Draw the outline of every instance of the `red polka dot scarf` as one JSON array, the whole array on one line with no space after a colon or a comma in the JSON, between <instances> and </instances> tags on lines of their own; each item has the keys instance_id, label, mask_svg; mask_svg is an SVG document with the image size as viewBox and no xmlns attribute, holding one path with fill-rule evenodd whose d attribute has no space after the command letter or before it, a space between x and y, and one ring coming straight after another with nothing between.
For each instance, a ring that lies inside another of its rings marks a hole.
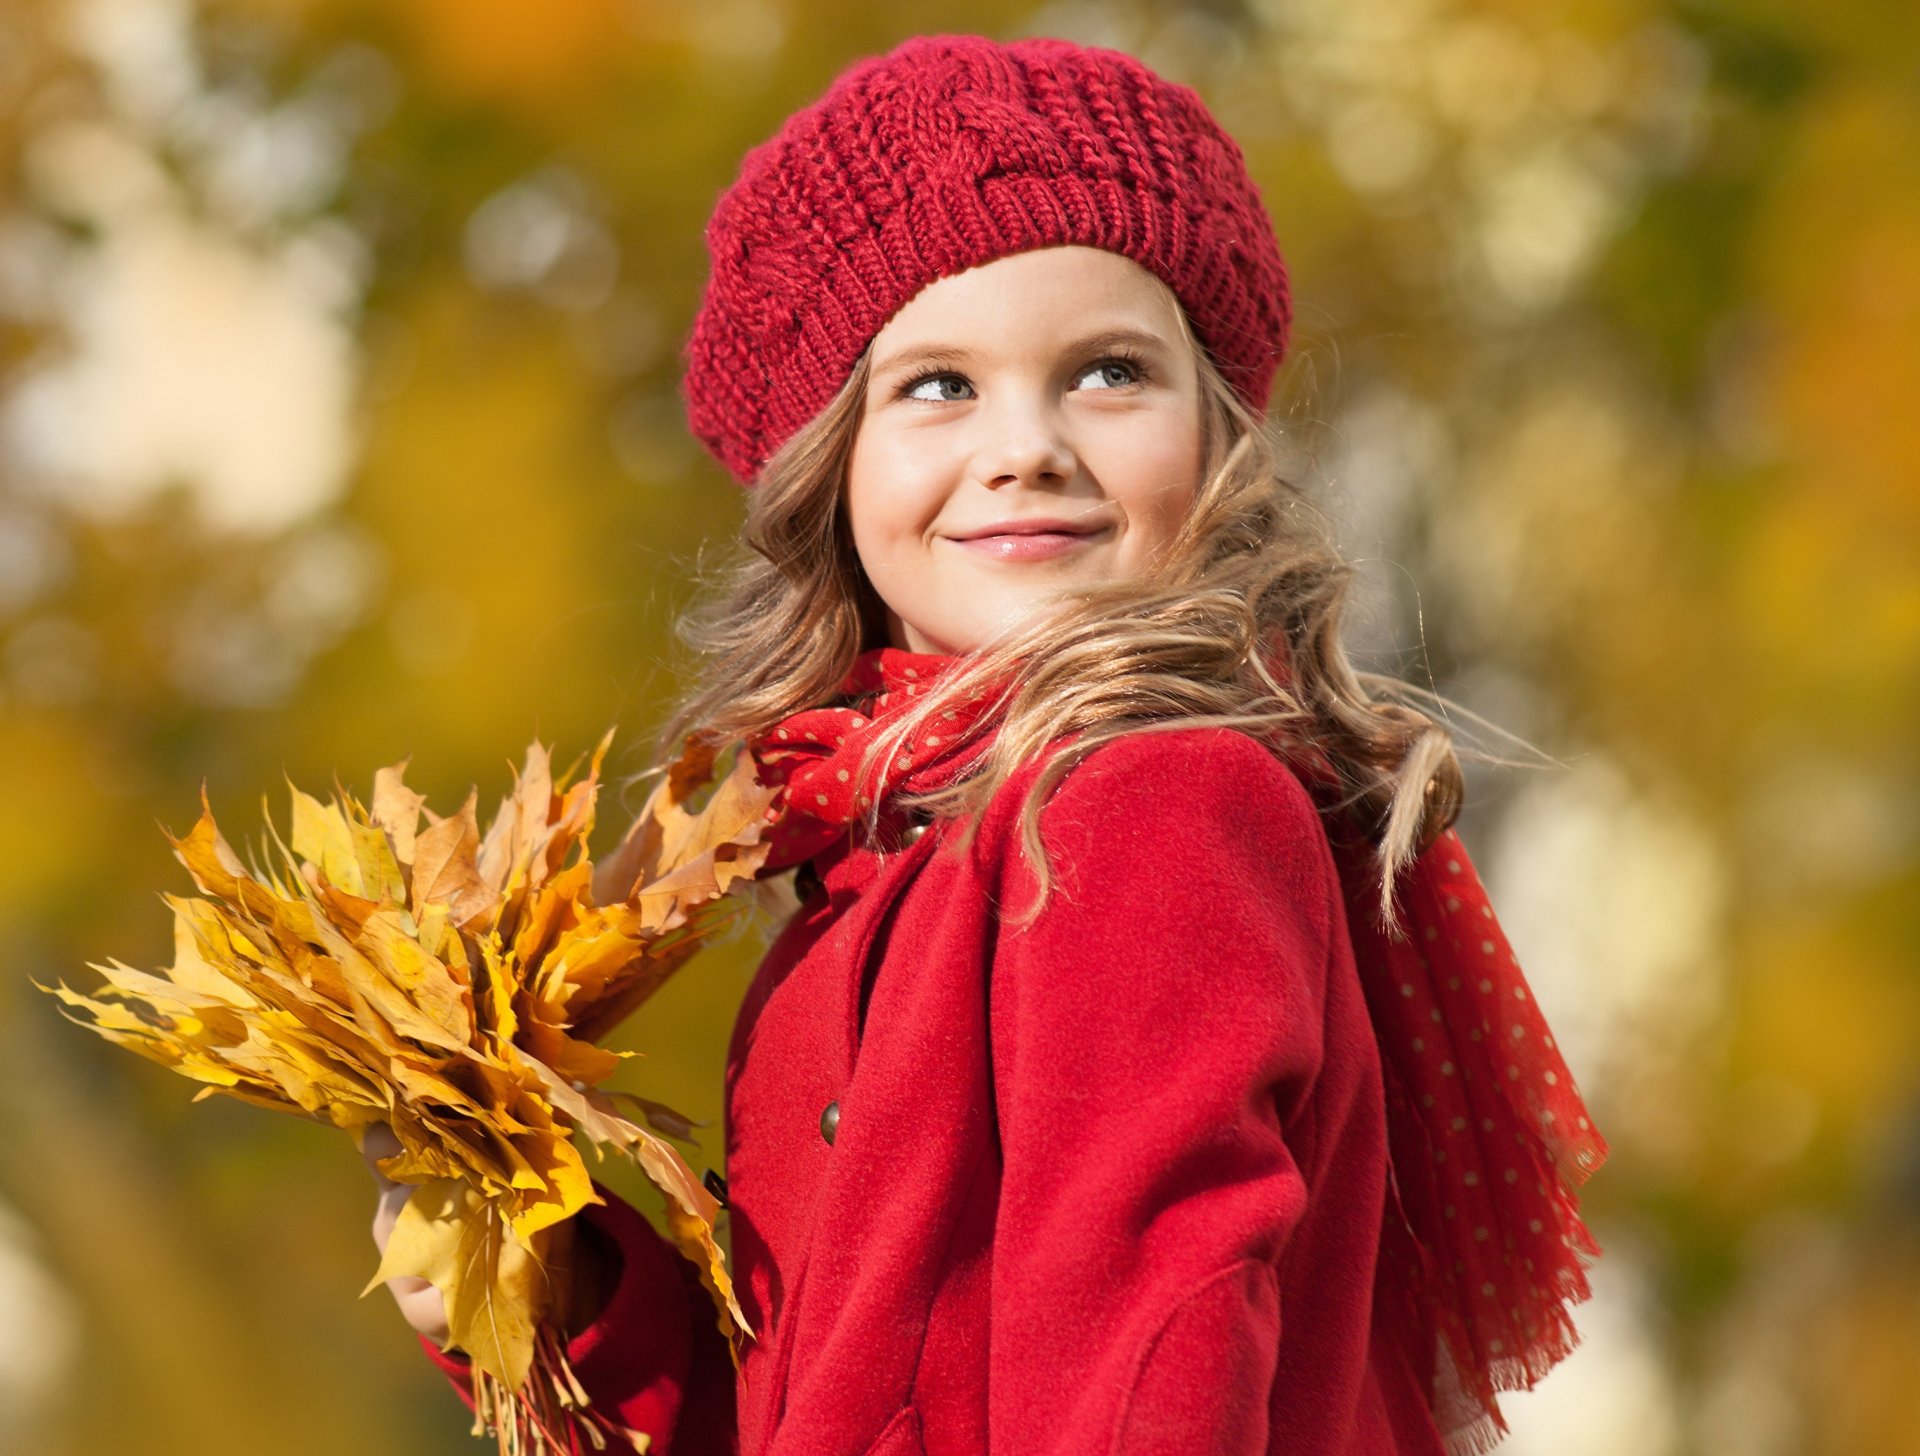
<instances>
[{"instance_id":1,"label":"red polka dot scarf","mask_svg":"<svg viewBox=\"0 0 1920 1456\"><path fill-rule=\"evenodd\" d=\"M1338 823L1329 829L1346 900L1349 931L1382 1059L1392 1174L1381 1258L1398 1273L1381 1286L1433 1357L1431 1398L1452 1452L1484 1452L1506 1431L1493 1392L1529 1388L1571 1350L1577 1339L1569 1308L1591 1295L1583 1267L1602 1252L1579 1216L1575 1190L1607 1156L1607 1144L1594 1126L1456 831L1446 830L1402 874L1395 894L1405 938L1391 937L1378 926L1377 884L1367 846Z\"/></svg>"},{"instance_id":2,"label":"red polka dot scarf","mask_svg":"<svg viewBox=\"0 0 1920 1456\"><path fill-rule=\"evenodd\" d=\"M897 791L921 792L950 782L983 752L991 738L972 733L998 700L988 693L949 707L906 751L860 775L865 751L896 715L933 686L957 659L887 647L862 654L841 684L837 697L845 702L795 713L758 736L750 745L763 783L786 789L769 834L772 847L766 867L770 872L809 859L847 832L872 804Z\"/></svg>"},{"instance_id":3,"label":"red polka dot scarf","mask_svg":"<svg viewBox=\"0 0 1920 1456\"><path fill-rule=\"evenodd\" d=\"M1436 1420L1453 1453L1484 1452L1506 1430L1493 1393L1530 1387L1571 1350L1577 1339L1569 1308L1591 1296L1583 1267L1602 1252L1580 1218L1574 1191L1608 1156L1459 837L1449 828L1403 872L1396 891L1403 934L1392 936L1378 926L1377 884L1367 842L1333 806L1338 787L1323 760L1303 753L1289 760L1321 805L1345 894L1349 932L1380 1050L1387 1103L1391 1169L1379 1296L1394 1305L1397 1325L1414 1334L1413 1358L1425 1365ZM878 771L879 782L856 781L862 752L895 715L932 688L954 658L882 648L861 656L840 688L842 703L793 714L750 743L763 780L786 789L773 830L771 867L800 863L848 831L875 794L937 786L962 772L992 738L992 693L962 703Z\"/></svg>"}]
</instances>

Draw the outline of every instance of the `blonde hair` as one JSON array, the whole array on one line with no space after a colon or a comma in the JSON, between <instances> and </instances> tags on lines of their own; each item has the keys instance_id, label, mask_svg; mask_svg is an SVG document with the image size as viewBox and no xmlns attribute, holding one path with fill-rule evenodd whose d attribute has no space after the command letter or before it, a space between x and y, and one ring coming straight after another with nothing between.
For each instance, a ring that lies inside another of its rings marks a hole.
<instances>
[{"instance_id":1,"label":"blonde hair","mask_svg":"<svg viewBox=\"0 0 1920 1456\"><path fill-rule=\"evenodd\" d=\"M937 815L971 815L962 843L970 841L987 800L1019 769L1066 733L1079 735L1050 756L1021 807L1018 829L1040 889L1024 920L1040 912L1053 878L1038 828L1039 807L1064 774L1101 744L1127 733L1222 725L1253 734L1280 752L1305 745L1322 753L1339 778L1341 796L1322 811L1354 811L1374 850L1383 925L1395 926L1391 884L1401 868L1455 821L1464 799L1460 749L1443 719L1459 706L1395 677L1356 670L1340 641L1341 614L1354 576L1324 516L1280 473L1277 440L1226 383L1177 310L1198 367L1204 466L1191 508L1151 575L1075 592L1047 613L963 661L876 737L859 765L860 782L958 698L991 689L999 700L998 734L965 776L935 792L897 795L895 803ZM755 736L793 712L831 701L858 654L886 642L884 608L859 565L844 504L846 471L869 385L869 348L831 402L768 461L751 496L740 557L718 594L680 619L681 637L702 654L696 682L660 733L662 762L690 731L720 742ZM866 809L870 833L881 807Z\"/></svg>"}]
</instances>

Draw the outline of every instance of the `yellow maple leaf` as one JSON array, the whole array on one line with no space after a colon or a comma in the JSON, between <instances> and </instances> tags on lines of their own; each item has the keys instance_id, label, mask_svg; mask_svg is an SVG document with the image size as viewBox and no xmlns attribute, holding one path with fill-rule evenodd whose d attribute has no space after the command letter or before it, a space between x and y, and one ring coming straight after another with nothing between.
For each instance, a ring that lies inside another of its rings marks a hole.
<instances>
[{"instance_id":1,"label":"yellow maple leaf","mask_svg":"<svg viewBox=\"0 0 1920 1456\"><path fill-rule=\"evenodd\" d=\"M495 1375L510 1389L520 1388L532 1364L536 1321L541 1311L555 1307L555 1292L544 1255L545 1240L538 1235L523 1243L500 1213L497 1203L484 1197L471 1183L459 1178L433 1178L418 1185L401 1208L378 1269L361 1293L363 1297L395 1277L413 1275L426 1278L443 1292L449 1328L448 1348L462 1348L477 1366Z\"/></svg>"},{"instance_id":2,"label":"yellow maple leaf","mask_svg":"<svg viewBox=\"0 0 1920 1456\"><path fill-rule=\"evenodd\" d=\"M732 912L726 896L765 864L767 819L777 794L759 783L744 752L721 777L715 747L693 740L666 772L612 858L596 868L587 851L609 732L594 749L585 775L556 774L537 740L482 834L473 791L454 814L438 815L403 781L407 760L377 770L370 807L341 790L325 803L290 784L292 818L287 841L266 825L280 864L249 869L219 832L202 786L200 815L185 837L167 839L202 895L163 897L174 914L174 964L155 975L110 961L95 994L45 986L97 1033L203 1084L195 1099L217 1094L331 1123L359 1137L375 1121L390 1125L402 1149L381 1165L389 1178L416 1184L369 1289L403 1273L431 1279L445 1297L453 1339L503 1389L486 1400L508 1411L544 1348L540 1332L557 1308L544 1256L553 1228L598 1198L573 1135L632 1159L666 1195L669 1229L713 1298L722 1332L751 1338L711 1228L718 1206L671 1143L618 1112L615 1096L630 1100L649 1123L684 1137L692 1125L661 1103L599 1087L628 1058L596 1043L658 988Z\"/></svg>"}]
</instances>

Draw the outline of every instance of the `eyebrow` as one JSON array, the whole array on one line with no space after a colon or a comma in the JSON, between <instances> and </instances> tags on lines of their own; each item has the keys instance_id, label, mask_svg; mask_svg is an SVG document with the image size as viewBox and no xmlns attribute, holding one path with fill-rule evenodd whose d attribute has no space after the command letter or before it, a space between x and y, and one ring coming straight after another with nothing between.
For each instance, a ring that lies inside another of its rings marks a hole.
<instances>
[{"instance_id":1,"label":"eyebrow","mask_svg":"<svg viewBox=\"0 0 1920 1456\"><path fill-rule=\"evenodd\" d=\"M1138 327L1122 326L1101 330L1076 338L1061 346L1060 353L1065 356L1081 356L1128 346L1150 349L1163 349L1170 346L1162 335ZM909 365L930 364L960 364L974 362L978 356L976 352L963 346L934 342L910 344L889 355L874 366L876 373L889 373Z\"/></svg>"}]
</instances>

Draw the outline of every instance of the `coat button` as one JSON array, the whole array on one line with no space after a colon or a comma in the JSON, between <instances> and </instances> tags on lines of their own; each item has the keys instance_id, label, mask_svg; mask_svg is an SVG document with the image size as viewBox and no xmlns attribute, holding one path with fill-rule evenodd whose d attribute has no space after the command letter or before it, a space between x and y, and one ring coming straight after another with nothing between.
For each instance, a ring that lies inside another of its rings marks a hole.
<instances>
[{"instance_id":1,"label":"coat button","mask_svg":"<svg viewBox=\"0 0 1920 1456\"><path fill-rule=\"evenodd\" d=\"M840 1118L840 1106L836 1099L827 1105L822 1114L820 1121L821 1135L830 1146L834 1143Z\"/></svg>"}]
</instances>

